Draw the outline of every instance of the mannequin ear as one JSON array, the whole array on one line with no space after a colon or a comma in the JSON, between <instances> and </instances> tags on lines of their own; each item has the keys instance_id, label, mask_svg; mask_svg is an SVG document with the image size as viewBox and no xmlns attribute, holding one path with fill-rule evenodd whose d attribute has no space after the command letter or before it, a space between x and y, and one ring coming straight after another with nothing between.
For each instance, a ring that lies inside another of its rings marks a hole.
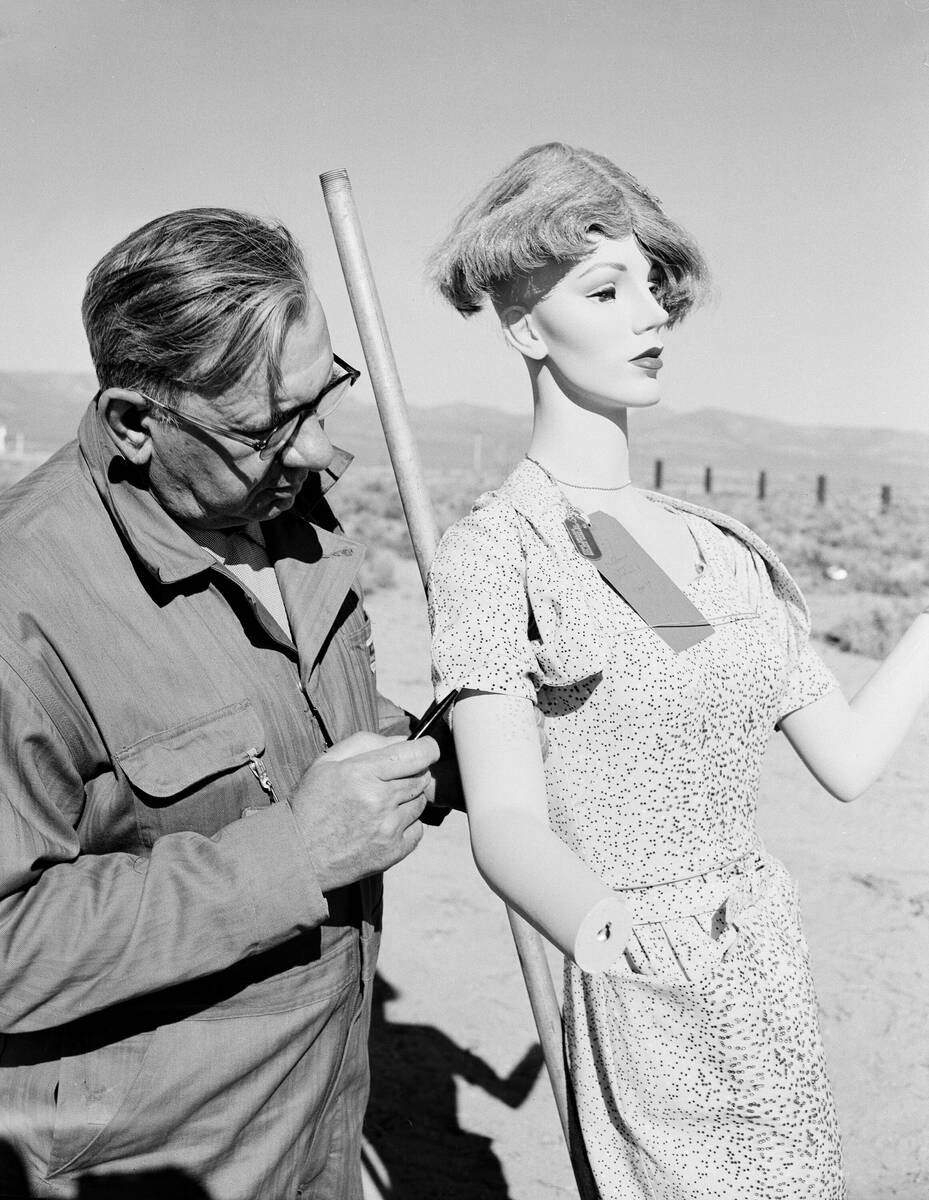
<instances>
[{"instance_id":1,"label":"mannequin ear","mask_svg":"<svg viewBox=\"0 0 929 1200\"><path fill-rule=\"evenodd\" d=\"M135 390L113 387L104 390L99 397L98 404L106 431L124 458L138 466L148 463L151 453L151 438L149 429L152 419L147 401Z\"/></svg>"},{"instance_id":2,"label":"mannequin ear","mask_svg":"<svg viewBox=\"0 0 929 1200\"><path fill-rule=\"evenodd\" d=\"M542 338L532 317L531 312L519 306L511 306L500 313L501 326L508 344L529 359L540 361L548 355L547 346Z\"/></svg>"}]
</instances>

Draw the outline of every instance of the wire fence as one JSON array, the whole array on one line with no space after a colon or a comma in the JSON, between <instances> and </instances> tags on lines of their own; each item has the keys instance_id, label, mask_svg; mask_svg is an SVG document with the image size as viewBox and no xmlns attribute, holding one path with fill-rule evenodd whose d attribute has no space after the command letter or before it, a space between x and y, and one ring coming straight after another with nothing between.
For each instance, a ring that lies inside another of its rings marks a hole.
<instances>
[{"instance_id":1,"label":"wire fence","mask_svg":"<svg viewBox=\"0 0 929 1200\"><path fill-rule=\"evenodd\" d=\"M851 469L839 474L812 471L774 470L707 466L703 468L685 464L670 464L661 459L655 459L649 479L641 482L654 490L704 502L713 508L719 498L736 497L762 503L788 502L814 505L824 509L834 504L846 505L849 501L869 511L887 514L902 508L929 506L929 463L924 479L905 479L893 482L894 470L889 464L886 483L874 478L873 467L869 477L861 478Z\"/></svg>"}]
</instances>

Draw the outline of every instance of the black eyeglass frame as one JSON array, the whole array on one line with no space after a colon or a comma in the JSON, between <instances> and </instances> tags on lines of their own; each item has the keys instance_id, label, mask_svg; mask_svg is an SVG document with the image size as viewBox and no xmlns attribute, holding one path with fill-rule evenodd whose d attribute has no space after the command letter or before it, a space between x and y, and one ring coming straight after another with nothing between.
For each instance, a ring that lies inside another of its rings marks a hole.
<instances>
[{"instance_id":1,"label":"black eyeglass frame","mask_svg":"<svg viewBox=\"0 0 929 1200\"><path fill-rule=\"evenodd\" d=\"M348 391L361 376L361 372L334 353L333 360L344 372L329 381L313 400L293 410L273 426L263 438L226 428L199 418L195 418L171 405L155 399L137 389L133 389L150 404L171 414L181 422L204 431L222 436L249 446L263 459L270 458L290 442L304 420L318 409L324 397L333 390L348 381ZM331 414L345 396L340 396L335 405L325 413L323 419ZM280 437L280 432L292 424L292 428L288 437Z\"/></svg>"}]
</instances>

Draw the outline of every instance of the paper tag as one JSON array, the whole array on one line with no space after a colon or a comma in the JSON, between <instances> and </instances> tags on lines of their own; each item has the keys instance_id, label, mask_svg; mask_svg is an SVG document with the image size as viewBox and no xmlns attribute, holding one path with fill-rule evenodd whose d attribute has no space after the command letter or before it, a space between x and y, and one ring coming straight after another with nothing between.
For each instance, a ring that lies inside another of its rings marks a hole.
<instances>
[{"instance_id":1,"label":"paper tag","mask_svg":"<svg viewBox=\"0 0 929 1200\"><path fill-rule=\"evenodd\" d=\"M600 555L595 564L600 575L659 636L677 653L713 634L714 628L684 593L617 520L601 512L596 512L590 515L589 526Z\"/></svg>"}]
</instances>

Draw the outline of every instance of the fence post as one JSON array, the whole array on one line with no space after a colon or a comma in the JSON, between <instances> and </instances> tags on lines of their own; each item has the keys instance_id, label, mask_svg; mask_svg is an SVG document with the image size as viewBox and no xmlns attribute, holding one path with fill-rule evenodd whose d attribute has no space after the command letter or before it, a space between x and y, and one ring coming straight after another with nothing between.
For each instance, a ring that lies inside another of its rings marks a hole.
<instances>
[{"instance_id":1,"label":"fence post","mask_svg":"<svg viewBox=\"0 0 929 1200\"><path fill-rule=\"evenodd\" d=\"M654 466L654 491L662 491L663 475L663 463L661 459L656 459Z\"/></svg>"},{"instance_id":2,"label":"fence post","mask_svg":"<svg viewBox=\"0 0 929 1200\"><path fill-rule=\"evenodd\" d=\"M757 498L761 501L765 499L766 495L766 470L761 470L758 477Z\"/></svg>"},{"instance_id":3,"label":"fence post","mask_svg":"<svg viewBox=\"0 0 929 1200\"><path fill-rule=\"evenodd\" d=\"M710 494L712 491L712 467L706 467L704 474L704 490L706 494Z\"/></svg>"},{"instance_id":4,"label":"fence post","mask_svg":"<svg viewBox=\"0 0 929 1200\"><path fill-rule=\"evenodd\" d=\"M826 475L820 475L817 477L816 496L817 502L820 504L824 504L826 500L827 480Z\"/></svg>"},{"instance_id":5,"label":"fence post","mask_svg":"<svg viewBox=\"0 0 929 1200\"><path fill-rule=\"evenodd\" d=\"M891 506L891 486L886 484L881 486L880 499L882 513L886 513Z\"/></svg>"}]
</instances>

